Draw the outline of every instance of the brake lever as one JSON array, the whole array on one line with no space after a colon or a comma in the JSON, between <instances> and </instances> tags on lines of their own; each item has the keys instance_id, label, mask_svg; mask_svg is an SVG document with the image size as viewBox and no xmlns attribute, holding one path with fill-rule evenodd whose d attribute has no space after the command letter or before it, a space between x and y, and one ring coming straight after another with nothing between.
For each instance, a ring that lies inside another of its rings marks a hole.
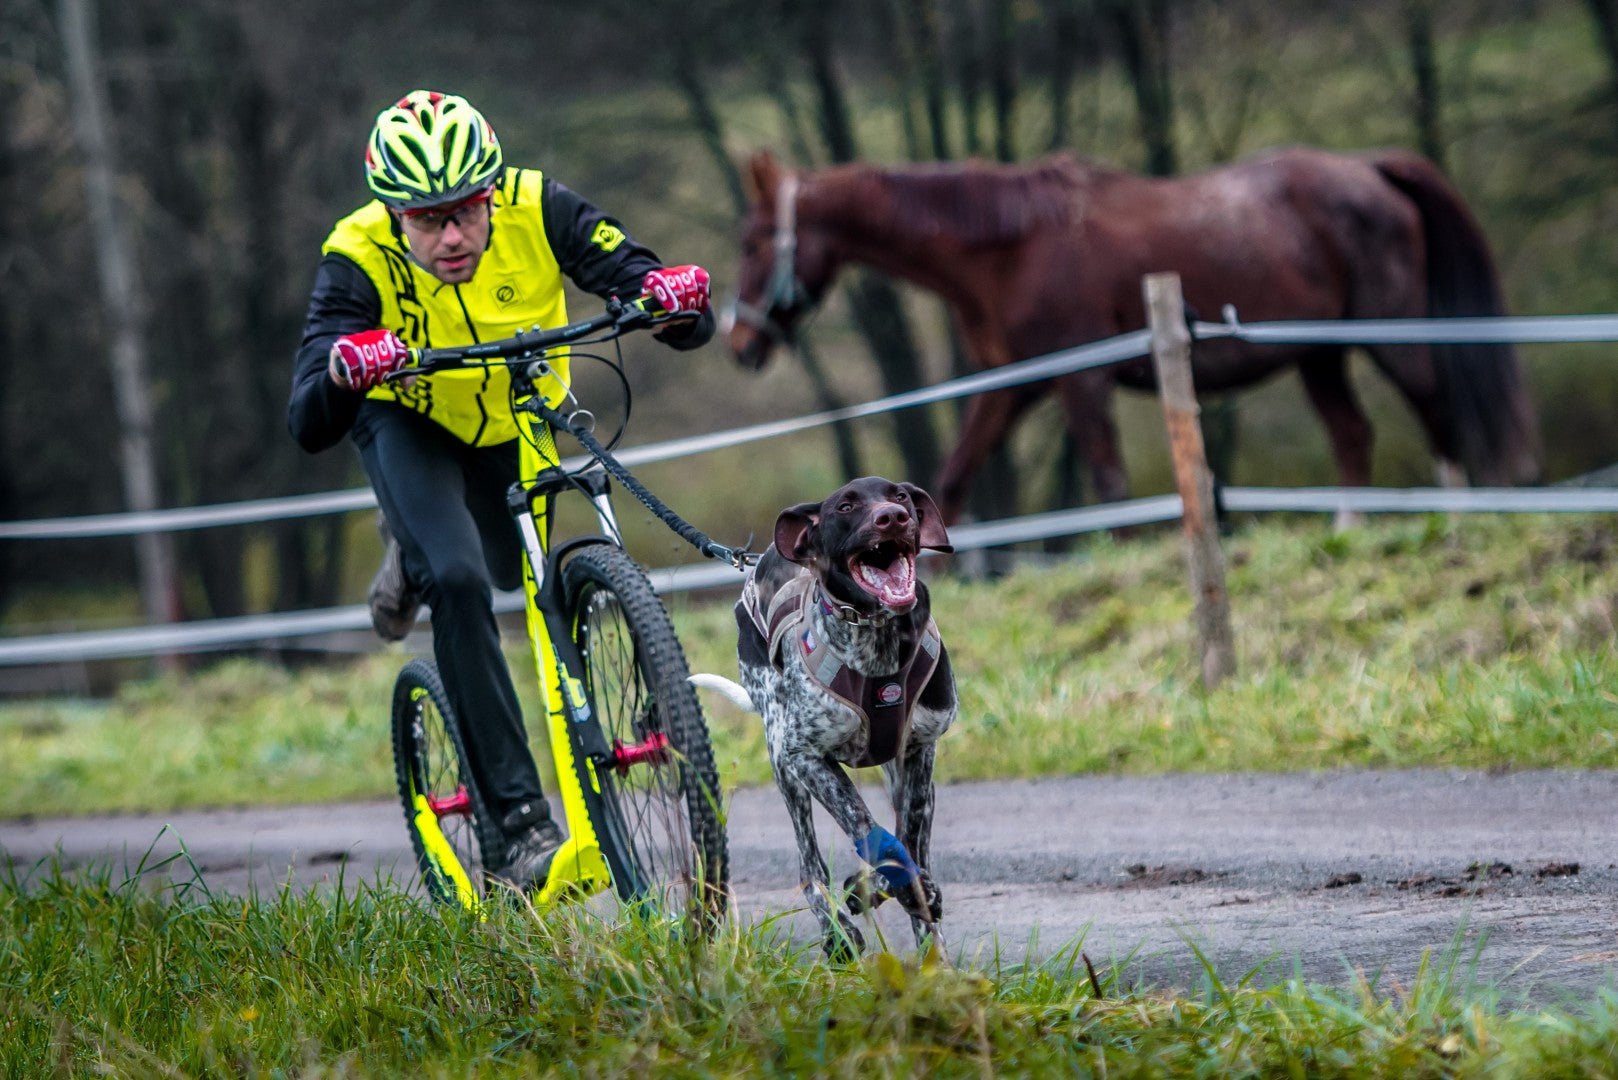
<instances>
[{"instance_id":1,"label":"brake lever","mask_svg":"<svg viewBox=\"0 0 1618 1080\"><path fill-rule=\"evenodd\" d=\"M620 312L615 319L614 328L619 331L654 325L659 321L657 316L635 304L623 304Z\"/></svg>"},{"instance_id":2,"label":"brake lever","mask_svg":"<svg viewBox=\"0 0 1618 1080\"><path fill-rule=\"evenodd\" d=\"M407 360L407 365L386 374L383 378L383 384L388 384L411 378L418 377L432 372L422 372L421 367L421 353L425 350L415 347L409 347L406 354Z\"/></svg>"}]
</instances>

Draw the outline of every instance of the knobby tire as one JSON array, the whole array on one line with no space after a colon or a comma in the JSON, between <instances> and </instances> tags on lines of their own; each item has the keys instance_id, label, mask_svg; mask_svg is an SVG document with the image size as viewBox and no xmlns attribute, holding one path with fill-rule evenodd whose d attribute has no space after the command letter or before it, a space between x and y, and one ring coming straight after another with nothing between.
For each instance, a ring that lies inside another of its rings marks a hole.
<instances>
[{"instance_id":1,"label":"knobby tire","mask_svg":"<svg viewBox=\"0 0 1618 1080\"><path fill-rule=\"evenodd\" d=\"M592 770L590 763L575 754L580 785L592 793L599 784L600 798L590 800L600 816L595 828L620 898L629 903L688 918L702 929L711 928L723 917L728 897L728 863L722 804L707 726L689 676L688 666L667 614L641 568L617 546L603 542L582 547L564 564L563 581L570 627L584 661L583 680L593 720L601 725L607 744L645 745L653 735L666 736L671 748L660 763L632 765L625 774L610 768Z\"/></svg>"},{"instance_id":2,"label":"knobby tire","mask_svg":"<svg viewBox=\"0 0 1618 1080\"><path fill-rule=\"evenodd\" d=\"M455 795L458 787L465 787L471 813L439 818L440 828L478 896L483 892L483 870L499 857L503 840L499 826L488 809L466 764L468 759L460 727L434 661L417 657L404 666L395 683L392 711L392 733L397 785L417 862L431 896L450 905L463 903L453 880L439 864L417 824L417 794L429 794L440 799Z\"/></svg>"}]
</instances>

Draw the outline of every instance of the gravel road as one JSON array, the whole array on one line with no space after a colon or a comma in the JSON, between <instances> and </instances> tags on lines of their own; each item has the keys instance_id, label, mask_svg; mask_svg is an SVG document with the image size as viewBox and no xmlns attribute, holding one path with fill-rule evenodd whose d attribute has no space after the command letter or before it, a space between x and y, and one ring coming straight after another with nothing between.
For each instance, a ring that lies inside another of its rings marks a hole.
<instances>
[{"instance_id":1,"label":"gravel road","mask_svg":"<svg viewBox=\"0 0 1618 1080\"><path fill-rule=\"evenodd\" d=\"M946 930L951 950L982 963L1048 954L1084 934L1084 950L1098 967L1117 959L1139 983L1195 987L1202 976L1193 943L1231 980L1262 964L1264 979L1289 978L1297 962L1310 978L1340 983L1353 971L1407 981L1425 950L1463 949L1466 962L1481 943L1477 972L1512 996L1548 1001L1618 983L1618 772L1541 772L1412 771L1062 779L951 785L939 790L933 862L946 899ZM24 870L56 853L69 866L137 860L154 842L159 856L180 836L215 891L277 884L328 885L342 868L350 880L390 873L413 881L414 869L397 803L0 822L0 854ZM774 790L742 790L731 800L730 833L737 906L747 919L799 907L791 827ZM907 924L885 909L882 922L890 942L909 945ZM851 850L823 818L823 848L851 860ZM801 912L787 920L795 934L813 935L813 921Z\"/></svg>"}]
</instances>

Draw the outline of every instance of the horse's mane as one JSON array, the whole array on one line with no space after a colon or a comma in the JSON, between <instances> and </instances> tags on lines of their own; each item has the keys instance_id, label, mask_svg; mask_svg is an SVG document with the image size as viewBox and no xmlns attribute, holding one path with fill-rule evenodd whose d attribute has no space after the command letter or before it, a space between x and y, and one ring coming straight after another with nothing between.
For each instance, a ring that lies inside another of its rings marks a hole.
<instances>
[{"instance_id":1,"label":"horse's mane","mask_svg":"<svg viewBox=\"0 0 1618 1080\"><path fill-rule=\"evenodd\" d=\"M872 228L896 235L948 235L969 248L1014 241L1041 227L1064 224L1078 214L1085 172L1072 157L1052 157L1026 166L1003 166L973 162L956 165L927 165L893 169L867 169L853 179L862 190L856 204L885 211L886 222L871 222Z\"/></svg>"}]
</instances>

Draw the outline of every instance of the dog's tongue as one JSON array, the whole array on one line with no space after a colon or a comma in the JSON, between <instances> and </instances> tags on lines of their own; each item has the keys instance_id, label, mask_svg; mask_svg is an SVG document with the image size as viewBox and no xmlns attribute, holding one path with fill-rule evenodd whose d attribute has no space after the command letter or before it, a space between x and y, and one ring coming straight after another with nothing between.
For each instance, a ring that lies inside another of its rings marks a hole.
<instances>
[{"instance_id":1,"label":"dog's tongue","mask_svg":"<svg viewBox=\"0 0 1618 1080\"><path fill-rule=\"evenodd\" d=\"M894 559L886 569L860 563L854 577L860 586L877 598L885 606L892 609L905 610L915 603L914 560L907 556Z\"/></svg>"}]
</instances>

